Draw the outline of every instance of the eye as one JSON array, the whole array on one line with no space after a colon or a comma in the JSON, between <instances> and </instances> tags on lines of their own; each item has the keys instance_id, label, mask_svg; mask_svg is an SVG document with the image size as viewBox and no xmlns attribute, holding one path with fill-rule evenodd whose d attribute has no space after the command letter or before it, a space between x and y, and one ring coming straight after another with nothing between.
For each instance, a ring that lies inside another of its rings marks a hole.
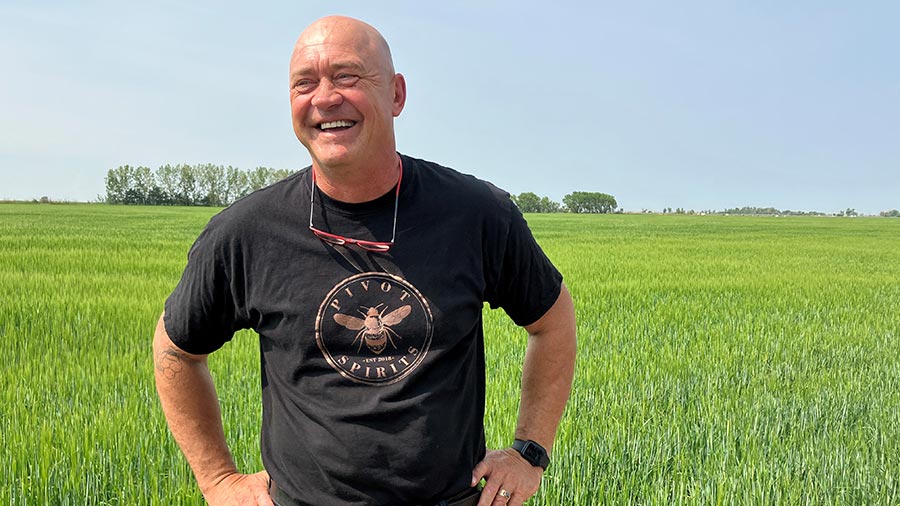
<instances>
[{"instance_id":1,"label":"eye","mask_svg":"<svg viewBox=\"0 0 900 506\"><path fill-rule=\"evenodd\" d=\"M294 84L293 89L297 92L303 94L311 92L316 88L317 82L311 79L298 79Z\"/></svg>"},{"instance_id":2,"label":"eye","mask_svg":"<svg viewBox=\"0 0 900 506\"><path fill-rule=\"evenodd\" d=\"M335 85L342 87L346 87L353 86L359 80L359 76L353 74L345 73L340 73L335 76L334 81Z\"/></svg>"}]
</instances>

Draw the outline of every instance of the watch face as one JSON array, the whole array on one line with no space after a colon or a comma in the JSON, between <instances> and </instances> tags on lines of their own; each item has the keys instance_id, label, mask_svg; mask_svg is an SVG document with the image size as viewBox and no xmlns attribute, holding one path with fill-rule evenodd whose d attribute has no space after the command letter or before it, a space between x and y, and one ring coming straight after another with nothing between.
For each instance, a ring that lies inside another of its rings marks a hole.
<instances>
[{"instance_id":1,"label":"watch face","mask_svg":"<svg viewBox=\"0 0 900 506\"><path fill-rule=\"evenodd\" d=\"M534 465L538 465L540 461L541 456L541 452L539 448L538 448L530 442L527 442L523 449L523 453L526 459Z\"/></svg>"},{"instance_id":2,"label":"watch face","mask_svg":"<svg viewBox=\"0 0 900 506\"><path fill-rule=\"evenodd\" d=\"M533 441L528 441L516 440L514 446L517 449L524 459L534 466L546 469L549 464L549 459L545 450L538 444Z\"/></svg>"}]
</instances>

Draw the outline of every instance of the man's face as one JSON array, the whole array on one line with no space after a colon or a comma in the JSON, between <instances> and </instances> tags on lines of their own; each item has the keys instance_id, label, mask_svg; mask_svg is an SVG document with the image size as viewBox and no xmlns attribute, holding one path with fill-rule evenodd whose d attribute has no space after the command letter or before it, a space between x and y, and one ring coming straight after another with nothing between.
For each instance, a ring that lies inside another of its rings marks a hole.
<instances>
[{"instance_id":1,"label":"man's face","mask_svg":"<svg viewBox=\"0 0 900 506\"><path fill-rule=\"evenodd\" d=\"M313 26L302 35L291 58L290 73L290 95L293 125L296 136L307 149L316 165L333 167L360 164L376 155L395 151L393 119L401 113L405 99L405 84L401 75L393 73L386 46L382 47L362 28L346 23L329 24L319 27Z\"/></svg>"}]
</instances>

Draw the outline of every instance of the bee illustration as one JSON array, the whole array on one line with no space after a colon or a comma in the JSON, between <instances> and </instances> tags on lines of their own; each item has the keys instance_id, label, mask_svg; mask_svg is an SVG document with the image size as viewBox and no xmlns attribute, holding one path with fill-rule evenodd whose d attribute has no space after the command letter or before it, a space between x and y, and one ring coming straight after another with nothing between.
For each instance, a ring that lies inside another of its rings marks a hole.
<instances>
[{"instance_id":1,"label":"bee illustration","mask_svg":"<svg viewBox=\"0 0 900 506\"><path fill-rule=\"evenodd\" d=\"M358 318L354 316L343 314L334 314L334 321L350 330L359 330L351 345L359 341L358 353L360 351L363 343L375 354L379 354L385 349L388 341L396 349L397 347L391 335L396 336L399 340L400 336L389 327L398 324L411 313L411 305L402 306L385 315L386 307L380 313L378 309L382 304L369 308L365 311L358 311L365 318Z\"/></svg>"}]
</instances>

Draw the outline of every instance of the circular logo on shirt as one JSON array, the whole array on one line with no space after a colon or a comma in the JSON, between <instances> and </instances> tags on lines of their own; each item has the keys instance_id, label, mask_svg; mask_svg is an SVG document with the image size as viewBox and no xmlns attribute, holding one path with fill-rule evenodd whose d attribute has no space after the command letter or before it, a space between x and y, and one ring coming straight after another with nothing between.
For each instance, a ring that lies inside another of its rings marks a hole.
<instances>
[{"instance_id":1,"label":"circular logo on shirt","mask_svg":"<svg viewBox=\"0 0 900 506\"><path fill-rule=\"evenodd\" d=\"M387 385L403 379L421 364L431 344L433 317L427 302L418 290L404 279L387 273L370 272L355 275L340 282L327 295L320 306L316 321L316 341L328 363L343 376L357 382L375 385Z\"/></svg>"}]
</instances>

